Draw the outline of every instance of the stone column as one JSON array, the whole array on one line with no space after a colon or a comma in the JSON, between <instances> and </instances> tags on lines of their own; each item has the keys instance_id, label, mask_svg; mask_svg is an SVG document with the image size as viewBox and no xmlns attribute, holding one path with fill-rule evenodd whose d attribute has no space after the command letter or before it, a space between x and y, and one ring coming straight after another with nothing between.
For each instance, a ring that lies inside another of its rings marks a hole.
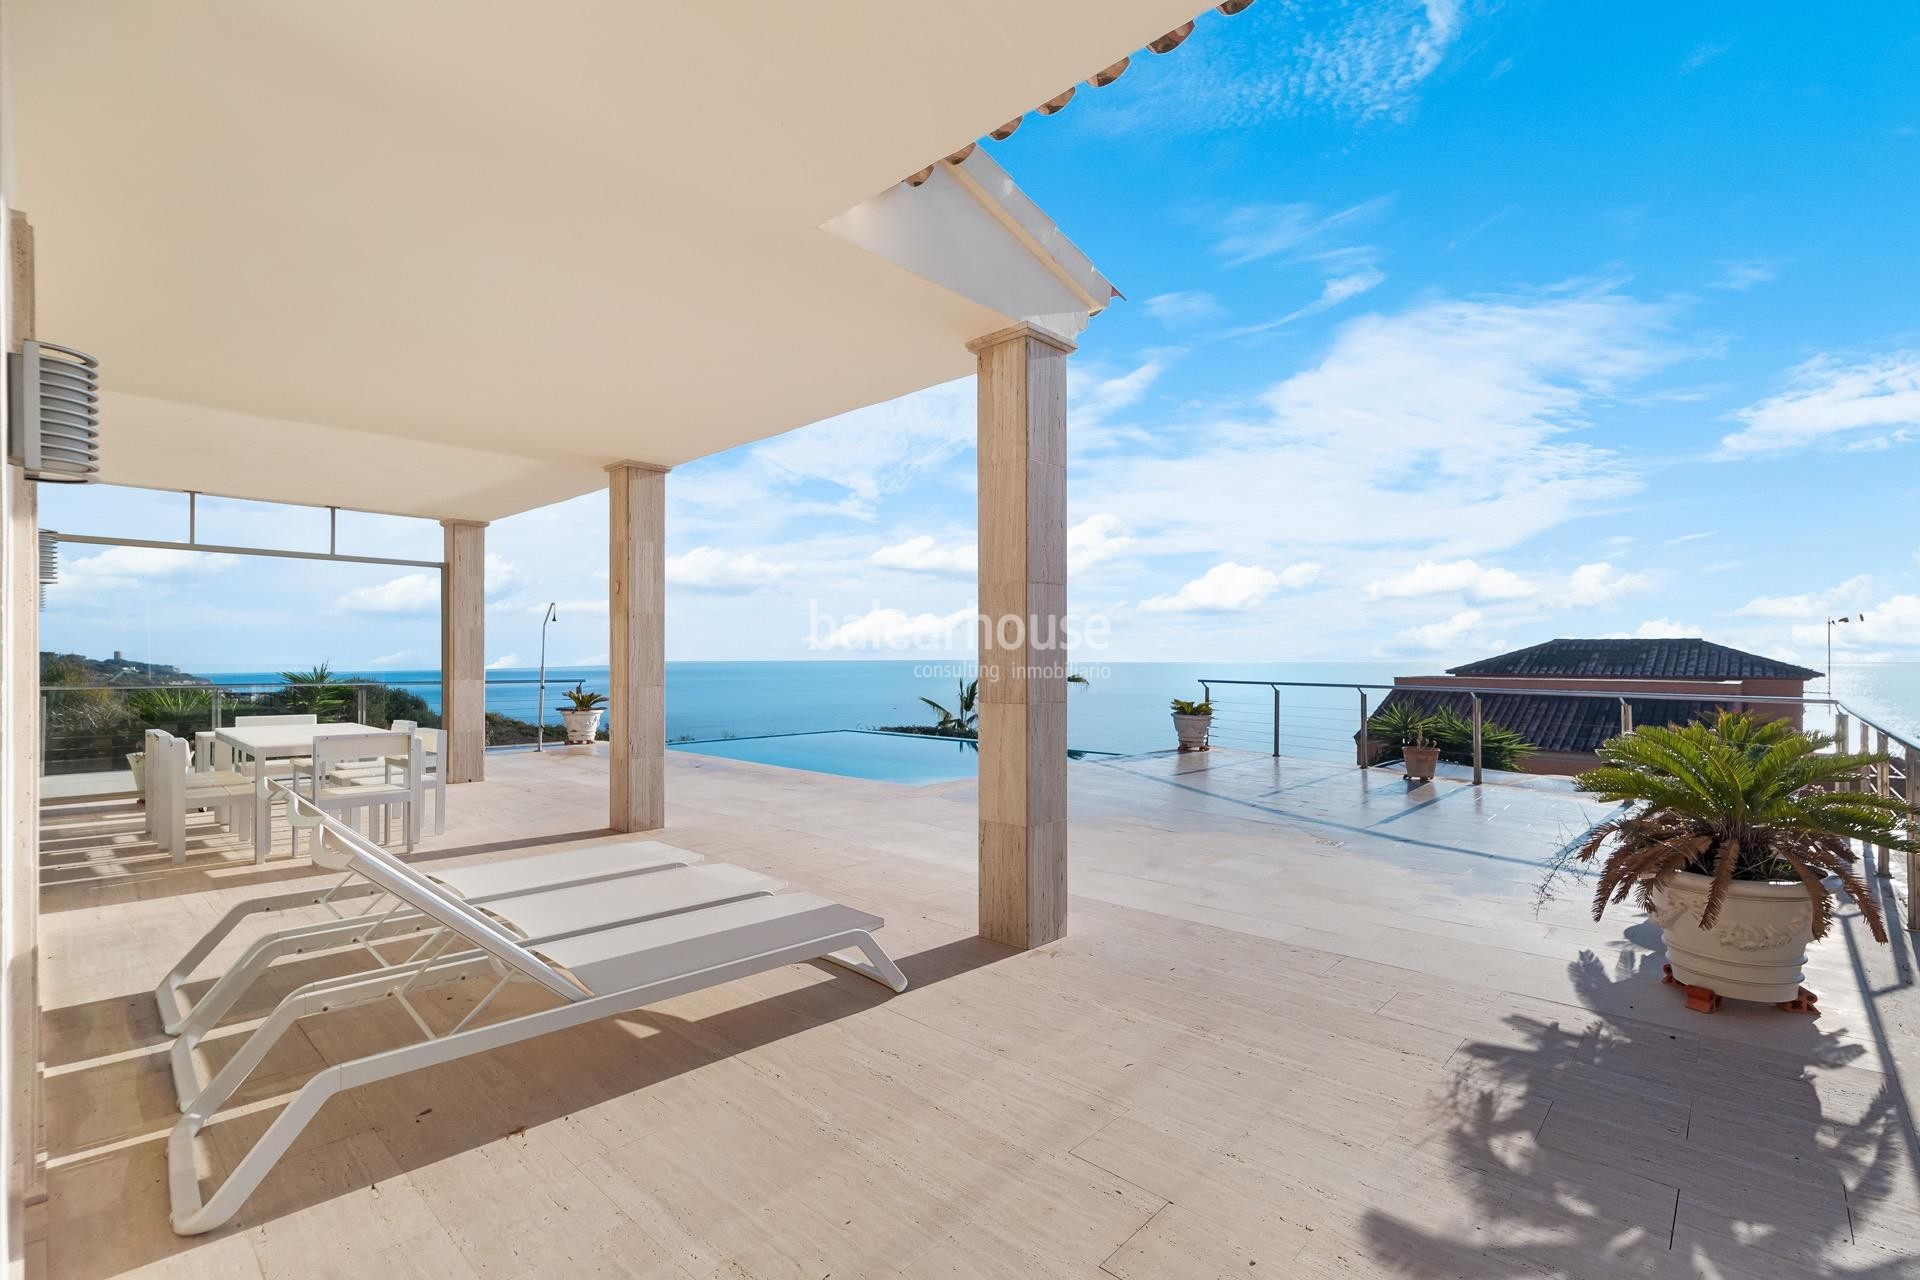
<instances>
[{"instance_id":1,"label":"stone column","mask_svg":"<svg viewBox=\"0 0 1920 1280\"><path fill-rule=\"evenodd\" d=\"M623 461L609 465L609 647L610 827L619 832L647 831L664 827L664 669L665 479L668 468L641 462Z\"/></svg>"},{"instance_id":2,"label":"stone column","mask_svg":"<svg viewBox=\"0 0 1920 1280\"><path fill-rule=\"evenodd\" d=\"M442 573L442 700L446 755L441 764L449 784L483 781L486 738L485 713L484 601L485 583L485 523L443 519L445 566Z\"/></svg>"},{"instance_id":3,"label":"stone column","mask_svg":"<svg viewBox=\"0 0 1920 1280\"><path fill-rule=\"evenodd\" d=\"M37 972L39 904L39 786L42 767L42 711L39 678L37 485L26 479L23 468L8 461L4 468L4 582L0 584L0 615L4 615L5 684L0 700L5 712L0 738L4 738L6 835L5 875L0 876L0 912L4 912L8 1020L4 1030L11 1085L3 1104L9 1220L19 1223L24 1206L45 1200L46 1189L40 1139L42 1100ZM9 212L6 350L19 351L23 342L35 338L34 253L32 228L23 213Z\"/></svg>"},{"instance_id":4,"label":"stone column","mask_svg":"<svg viewBox=\"0 0 1920 1280\"><path fill-rule=\"evenodd\" d=\"M1064 937L1068 906L1065 647L1061 638L1066 606L1066 362L1072 343L1025 322L969 343L978 360L978 487L980 643L979 932L985 938L1025 949Z\"/></svg>"}]
</instances>

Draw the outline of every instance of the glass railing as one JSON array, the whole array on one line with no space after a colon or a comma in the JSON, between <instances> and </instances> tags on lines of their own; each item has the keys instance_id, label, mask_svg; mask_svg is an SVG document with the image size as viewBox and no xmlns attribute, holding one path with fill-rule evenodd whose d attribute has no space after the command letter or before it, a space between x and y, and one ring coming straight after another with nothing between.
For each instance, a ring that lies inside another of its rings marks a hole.
<instances>
[{"instance_id":1,"label":"glass railing","mask_svg":"<svg viewBox=\"0 0 1920 1280\"><path fill-rule=\"evenodd\" d=\"M191 741L196 733L232 725L236 717L257 714L314 714L321 723L358 723L381 726L408 719L423 727L441 727L443 690L440 681L354 681L315 684L272 681L157 685L50 685L41 687L42 773L49 775L127 770L129 755L141 750L146 730L159 729ZM538 680L516 678L486 681L487 746L492 747L531 745L541 736L540 689ZM558 709L562 685L550 681L546 687L545 740L550 743L565 739Z\"/></svg>"}]
</instances>

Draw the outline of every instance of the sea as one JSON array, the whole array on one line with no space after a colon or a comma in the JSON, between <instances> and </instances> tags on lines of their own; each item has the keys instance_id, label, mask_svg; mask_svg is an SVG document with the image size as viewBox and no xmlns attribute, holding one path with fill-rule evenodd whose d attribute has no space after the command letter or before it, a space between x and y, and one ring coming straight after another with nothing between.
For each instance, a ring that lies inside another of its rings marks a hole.
<instances>
[{"instance_id":1,"label":"sea","mask_svg":"<svg viewBox=\"0 0 1920 1280\"><path fill-rule=\"evenodd\" d=\"M1126 662L1074 664L1087 683L1068 686L1069 745L1074 749L1132 754L1173 746L1168 709L1171 698L1199 699L1209 687L1215 707L1214 741L1226 745L1269 750L1273 735L1274 691L1263 682L1287 682L1278 694L1282 751L1310 758L1348 759L1366 695L1368 707L1377 706L1383 690L1355 687L1390 685L1396 676L1436 673L1420 663L1403 661L1223 663ZM939 716L922 698L956 709L960 685L974 674L968 663L901 660L674 662L667 663L667 736L671 742L934 723ZM1920 663L1836 664L1833 681L1836 696L1877 722L1920 743ZM487 710L532 721L540 704L537 668L489 670ZM605 692L609 671L602 667L549 667L546 672L548 721L556 722L561 691L577 683ZM383 670L346 674L410 689L438 710L441 693L438 670ZM278 684L276 673L206 672L203 677L224 684ZM1809 728L1825 727L1815 715L1808 715ZM1821 681L1807 691L1820 697Z\"/></svg>"}]
</instances>

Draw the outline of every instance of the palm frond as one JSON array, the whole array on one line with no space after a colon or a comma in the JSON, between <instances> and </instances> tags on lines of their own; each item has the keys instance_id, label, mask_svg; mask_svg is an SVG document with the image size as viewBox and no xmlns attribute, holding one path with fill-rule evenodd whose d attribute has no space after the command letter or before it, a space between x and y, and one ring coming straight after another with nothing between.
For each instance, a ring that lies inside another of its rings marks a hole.
<instances>
[{"instance_id":1,"label":"palm frond","mask_svg":"<svg viewBox=\"0 0 1920 1280\"><path fill-rule=\"evenodd\" d=\"M1919 813L1901 799L1847 787L1887 759L1882 755L1826 750L1835 744L1828 735L1803 732L1784 720L1723 711L1714 722L1668 727L1648 725L1610 740L1598 750L1602 764L1575 779L1578 790L1628 807L1625 813L1594 828L1575 851L1576 859L1589 862L1606 850L1593 901L1594 915L1636 893L1640 901L1682 869L1709 876L1712 882L1699 919L1703 928L1715 924L1735 881L1800 881L1814 907L1815 937L1824 935L1833 920L1833 901L1825 876L1835 876L1879 940L1886 938L1880 906L1856 869L1850 843L1920 853Z\"/></svg>"}]
</instances>

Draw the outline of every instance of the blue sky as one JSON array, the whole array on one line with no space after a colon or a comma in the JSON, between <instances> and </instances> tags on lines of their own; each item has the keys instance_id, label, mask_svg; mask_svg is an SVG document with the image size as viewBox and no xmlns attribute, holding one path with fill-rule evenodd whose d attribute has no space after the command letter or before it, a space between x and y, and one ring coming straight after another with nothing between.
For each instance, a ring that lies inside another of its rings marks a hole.
<instances>
[{"instance_id":1,"label":"blue sky","mask_svg":"<svg viewBox=\"0 0 1920 1280\"><path fill-rule=\"evenodd\" d=\"M1689 634L1819 663L1828 611L1866 611L1839 639L1853 657L1906 660L1920 654L1920 257L1912 244L1920 178L1920 24L1906 6L1567 4L1261 2L1233 20L1207 14L1186 44L992 145L995 156L1127 295L1084 335L1071 383L1073 612L1110 620L1106 659L1393 659L1413 672L1558 635ZM669 477L670 658L872 657L876 637L966 637L974 539L973 388L963 381L698 462ZM375 568L70 547L43 620L46 647L138 655L210 672L330 661L345 669L432 667L438 650L433 578ZM487 656L501 666L532 663L545 601L562 604L550 654L563 663L605 659L605 496L593 495L493 525ZM75 531L182 537L185 500L175 495L47 488L43 524ZM203 502L202 539L323 547L324 514ZM438 529L418 522L342 516L342 549L437 559Z\"/></svg>"}]
</instances>

